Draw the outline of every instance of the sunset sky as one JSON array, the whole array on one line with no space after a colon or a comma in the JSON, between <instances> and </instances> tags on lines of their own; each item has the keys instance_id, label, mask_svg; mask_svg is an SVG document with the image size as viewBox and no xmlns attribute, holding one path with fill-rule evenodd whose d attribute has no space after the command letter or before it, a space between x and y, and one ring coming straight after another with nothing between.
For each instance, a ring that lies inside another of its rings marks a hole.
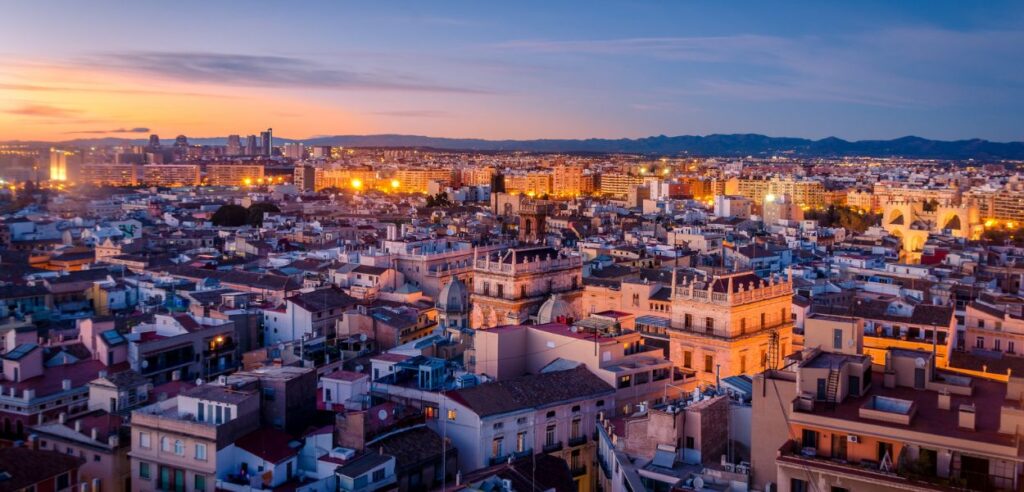
<instances>
[{"instance_id":1,"label":"sunset sky","mask_svg":"<svg viewBox=\"0 0 1024 492\"><path fill-rule=\"evenodd\" d=\"M393 133L482 138L573 138L753 132L777 136L864 138L892 138L910 134L943 139L1024 140L1024 2L856 2L856 9L829 2L788 3L784 9L771 2L316 2L172 2L5 2L0 22L0 140L63 140L97 136L143 137L149 133L203 137L253 133L270 126L281 137L302 138L319 135Z\"/></svg>"}]
</instances>

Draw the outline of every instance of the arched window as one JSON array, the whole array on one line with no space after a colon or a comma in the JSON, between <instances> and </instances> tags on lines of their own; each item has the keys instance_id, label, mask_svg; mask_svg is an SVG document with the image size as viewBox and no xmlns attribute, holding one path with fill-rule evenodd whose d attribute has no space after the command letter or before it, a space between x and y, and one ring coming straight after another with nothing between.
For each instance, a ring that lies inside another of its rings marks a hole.
<instances>
[{"instance_id":1,"label":"arched window","mask_svg":"<svg viewBox=\"0 0 1024 492\"><path fill-rule=\"evenodd\" d=\"M183 456L185 451L184 450L184 445L182 441L180 440L176 440L174 444L174 452L176 455Z\"/></svg>"}]
</instances>

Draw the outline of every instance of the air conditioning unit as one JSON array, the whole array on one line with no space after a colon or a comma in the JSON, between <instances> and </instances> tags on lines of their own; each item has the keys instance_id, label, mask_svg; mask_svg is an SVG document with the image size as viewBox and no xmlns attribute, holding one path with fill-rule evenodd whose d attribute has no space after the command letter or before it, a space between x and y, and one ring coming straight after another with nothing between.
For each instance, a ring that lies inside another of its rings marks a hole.
<instances>
[{"instance_id":1,"label":"air conditioning unit","mask_svg":"<svg viewBox=\"0 0 1024 492\"><path fill-rule=\"evenodd\" d=\"M847 437L847 441L851 443L858 443L859 441L859 437L856 435L848 435Z\"/></svg>"}]
</instances>

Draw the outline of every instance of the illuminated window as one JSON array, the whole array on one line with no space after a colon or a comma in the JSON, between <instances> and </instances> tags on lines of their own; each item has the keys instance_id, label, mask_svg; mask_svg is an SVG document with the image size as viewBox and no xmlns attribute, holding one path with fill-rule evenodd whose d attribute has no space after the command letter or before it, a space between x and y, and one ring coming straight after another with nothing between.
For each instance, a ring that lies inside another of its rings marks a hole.
<instances>
[{"instance_id":1,"label":"illuminated window","mask_svg":"<svg viewBox=\"0 0 1024 492\"><path fill-rule=\"evenodd\" d=\"M456 420L457 414L456 410L454 409L449 409L447 412L447 416L448 420L452 421Z\"/></svg>"}]
</instances>

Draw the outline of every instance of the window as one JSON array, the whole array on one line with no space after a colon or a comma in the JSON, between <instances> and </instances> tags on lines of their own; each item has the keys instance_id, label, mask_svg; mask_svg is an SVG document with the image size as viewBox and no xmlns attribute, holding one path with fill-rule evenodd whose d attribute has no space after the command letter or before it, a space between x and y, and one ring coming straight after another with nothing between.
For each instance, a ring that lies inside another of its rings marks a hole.
<instances>
[{"instance_id":1,"label":"window","mask_svg":"<svg viewBox=\"0 0 1024 492\"><path fill-rule=\"evenodd\" d=\"M198 403L197 412L197 421L202 422L206 421L205 420L205 404L201 402Z\"/></svg>"},{"instance_id":2,"label":"window","mask_svg":"<svg viewBox=\"0 0 1024 492\"><path fill-rule=\"evenodd\" d=\"M1014 341L1008 341L1007 344L1007 352L1011 354L1015 354L1015 345Z\"/></svg>"},{"instance_id":3,"label":"window","mask_svg":"<svg viewBox=\"0 0 1024 492\"><path fill-rule=\"evenodd\" d=\"M629 375L624 375L619 377L618 384L618 388L627 388L631 386L631 376Z\"/></svg>"},{"instance_id":4,"label":"window","mask_svg":"<svg viewBox=\"0 0 1024 492\"><path fill-rule=\"evenodd\" d=\"M985 326L985 322L983 319L979 319L977 323L977 327L980 328L984 328Z\"/></svg>"},{"instance_id":5,"label":"window","mask_svg":"<svg viewBox=\"0 0 1024 492\"><path fill-rule=\"evenodd\" d=\"M985 348L984 339L985 338L980 336L976 338L976 348L983 349Z\"/></svg>"},{"instance_id":6,"label":"window","mask_svg":"<svg viewBox=\"0 0 1024 492\"><path fill-rule=\"evenodd\" d=\"M747 364L746 355L741 353L740 358L740 373L745 374L747 371Z\"/></svg>"},{"instance_id":7,"label":"window","mask_svg":"<svg viewBox=\"0 0 1024 492\"><path fill-rule=\"evenodd\" d=\"M56 482L56 486L57 490L62 490L67 489L70 485L70 473L63 473L57 477Z\"/></svg>"},{"instance_id":8,"label":"window","mask_svg":"<svg viewBox=\"0 0 1024 492\"><path fill-rule=\"evenodd\" d=\"M161 440L161 450L165 452L171 452L172 449L170 439L166 437L162 437Z\"/></svg>"},{"instance_id":9,"label":"window","mask_svg":"<svg viewBox=\"0 0 1024 492\"><path fill-rule=\"evenodd\" d=\"M500 458L503 454L503 437L495 437L492 442L492 458Z\"/></svg>"},{"instance_id":10,"label":"window","mask_svg":"<svg viewBox=\"0 0 1024 492\"><path fill-rule=\"evenodd\" d=\"M546 427L545 438L545 446L551 446L555 444L556 440L556 424L550 424Z\"/></svg>"},{"instance_id":11,"label":"window","mask_svg":"<svg viewBox=\"0 0 1024 492\"><path fill-rule=\"evenodd\" d=\"M523 453L525 450L526 432L518 432L516 439L516 453Z\"/></svg>"},{"instance_id":12,"label":"window","mask_svg":"<svg viewBox=\"0 0 1024 492\"><path fill-rule=\"evenodd\" d=\"M232 411L231 407L224 407L224 421L226 422L231 420L231 415Z\"/></svg>"},{"instance_id":13,"label":"window","mask_svg":"<svg viewBox=\"0 0 1024 492\"><path fill-rule=\"evenodd\" d=\"M842 344L843 334L842 329L833 329L833 348L836 350L842 350Z\"/></svg>"},{"instance_id":14,"label":"window","mask_svg":"<svg viewBox=\"0 0 1024 492\"><path fill-rule=\"evenodd\" d=\"M791 478L791 483L790 490L793 492L808 492L810 489L807 481L795 478Z\"/></svg>"},{"instance_id":15,"label":"window","mask_svg":"<svg viewBox=\"0 0 1024 492\"><path fill-rule=\"evenodd\" d=\"M705 364L704 371L709 373L714 371L714 359L712 355L705 355Z\"/></svg>"},{"instance_id":16,"label":"window","mask_svg":"<svg viewBox=\"0 0 1024 492\"><path fill-rule=\"evenodd\" d=\"M184 456L185 453L184 448L184 443L180 440L176 440L174 444L174 454L181 456Z\"/></svg>"},{"instance_id":17,"label":"window","mask_svg":"<svg viewBox=\"0 0 1024 492\"><path fill-rule=\"evenodd\" d=\"M425 418L430 419L436 419L439 417L438 408L430 406L426 406L424 409Z\"/></svg>"},{"instance_id":18,"label":"window","mask_svg":"<svg viewBox=\"0 0 1024 492\"><path fill-rule=\"evenodd\" d=\"M195 458L198 460L207 460L207 449L205 444L195 444Z\"/></svg>"},{"instance_id":19,"label":"window","mask_svg":"<svg viewBox=\"0 0 1024 492\"><path fill-rule=\"evenodd\" d=\"M879 441L877 447L877 461L881 463L887 458L891 463L895 458L893 455L893 447L891 443Z\"/></svg>"},{"instance_id":20,"label":"window","mask_svg":"<svg viewBox=\"0 0 1024 492\"><path fill-rule=\"evenodd\" d=\"M807 429L802 429L801 443L803 448L818 448L818 432L813 430Z\"/></svg>"},{"instance_id":21,"label":"window","mask_svg":"<svg viewBox=\"0 0 1024 492\"><path fill-rule=\"evenodd\" d=\"M695 449L695 440L693 436L686 436L685 443L686 450L687 449Z\"/></svg>"},{"instance_id":22,"label":"window","mask_svg":"<svg viewBox=\"0 0 1024 492\"><path fill-rule=\"evenodd\" d=\"M994 339L993 342L993 349L996 351L1001 351L1001 339Z\"/></svg>"},{"instance_id":23,"label":"window","mask_svg":"<svg viewBox=\"0 0 1024 492\"><path fill-rule=\"evenodd\" d=\"M139 443L140 447L149 449L151 446L151 440L149 432L140 432L139 437Z\"/></svg>"},{"instance_id":24,"label":"window","mask_svg":"<svg viewBox=\"0 0 1024 492\"><path fill-rule=\"evenodd\" d=\"M684 351L684 360L683 364L684 368L691 369L692 369L692 352L688 351Z\"/></svg>"},{"instance_id":25,"label":"window","mask_svg":"<svg viewBox=\"0 0 1024 492\"><path fill-rule=\"evenodd\" d=\"M376 483L384 480L385 476L385 470L386 469L383 468L375 470L374 471L372 475L372 479L373 483Z\"/></svg>"},{"instance_id":26,"label":"window","mask_svg":"<svg viewBox=\"0 0 1024 492\"><path fill-rule=\"evenodd\" d=\"M139 476L141 479L148 480L151 478L150 467L149 463L145 462L139 462Z\"/></svg>"},{"instance_id":27,"label":"window","mask_svg":"<svg viewBox=\"0 0 1024 492\"><path fill-rule=\"evenodd\" d=\"M688 329L692 328L692 315L688 313L684 315L684 328Z\"/></svg>"},{"instance_id":28,"label":"window","mask_svg":"<svg viewBox=\"0 0 1024 492\"><path fill-rule=\"evenodd\" d=\"M274 388L266 387L263 390L263 399L267 401L274 401L276 397L276 392Z\"/></svg>"},{"instance_id":29,"label":"window","mask_svg":"<svg viewBox=\"0 0 1024 492\"><path fill-rule=\"evenodd\" d=\"M449 421L453 421L456 420L457 414L456 410L454 409L449 409L447 412L447 417Z\"/></svg>"},{"instance_id":30,"label":"window","mask_svg":"<svg viewBox=\"0 0 1024 492\"><path fill-rule=\"evenodd\" d=\"M713 334L714 332L714 318L710 317L706 317L705 320L705 330L707 334Z\"/></svg>"},{"instance_id":31,"label":"window","mask_svg":"<svg viewBox=\"0 0 1024 492\"><path fill-rule=\"evenodd\" d=\"M760 317L760 326L763 330L766 326L766 313L761 312Z\"/></svg>"},{"instance_id":32,"label":"window","mask_svg":"<svg viewBox=\"0 0 1024 492\"><path fill-rule=\"evenodd\" d=\"M195 490L201 492L206 490L206 476L197 474L194 479Z\"/></svg>"},{"instance_id":33,"label":"window","mask_svg":"<svg viewBox=\"0 0 1024 492\"><path fill-rule=\"evenodd\" d=\"M741 334L745 334L746 330L746 318L741 318L740 321L740 332Z\"/></svg>"}]
</instances>

